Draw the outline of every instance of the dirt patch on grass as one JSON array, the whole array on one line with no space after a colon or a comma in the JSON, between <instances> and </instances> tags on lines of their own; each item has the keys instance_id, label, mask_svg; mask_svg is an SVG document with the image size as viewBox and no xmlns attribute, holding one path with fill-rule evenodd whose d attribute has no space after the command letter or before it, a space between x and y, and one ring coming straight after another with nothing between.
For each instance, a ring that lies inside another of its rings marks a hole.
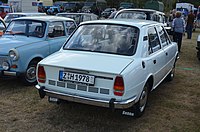
<instances>
[{"instance_id":1,"label":"dirt patch on grass","mask_svg":"<svg viewBox=\"0 0 200 132\"><path fill-rule=\"evenodd\" d=\"M92 131L90 132L99 131L117 131L121 132L126 131L175 131L200 131L200 63L196 56L196 39L198 34L200 34L199 28L193 35L191 40L186 39L186 35L183 39L182 51L180 55L180 58L177 63L175 79L171 82L168 83L164 82L155 90L151 92L148 105L144 115L140 119L135 119L125 116L121 116L118 112L113 112L107 109L74 103L66 103L59 105L48 103L47 98L41 100L39 97L37 92L33 86L26 87L16 79L0 80L0 131L4 132L7 131L23 132L28 131L39 132L50 131L55 132Z\"/></svg>"}]
</instances>

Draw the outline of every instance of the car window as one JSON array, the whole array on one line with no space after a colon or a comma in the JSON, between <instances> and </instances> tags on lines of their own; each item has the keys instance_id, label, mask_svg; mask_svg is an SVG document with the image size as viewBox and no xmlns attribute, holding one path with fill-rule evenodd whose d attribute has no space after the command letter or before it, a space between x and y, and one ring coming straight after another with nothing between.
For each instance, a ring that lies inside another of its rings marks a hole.
<instances>
[{"instance_id":1,"label":"car window","mask_svg":"<svg viewBox=\"0 0 200 132\"><path fill-rule=\"evenodd\" d=\"M81 19L82 15L78 14L57 14L57 16L61 16L73 19L73 21L74 19L77 25L81 22Z\"/></svg>"},{"instance_id":2,"label":"car window","mask_svg":"<svg viewBox=\"0 0 200 132\"><path fill-rule=\"evenodd\" d=\"M64 48L64 49L71 50L77 50L95 52L99 52L115 54L123 55L127 55L129 56L134 54L137 46L136 47L139 36L139 29L135 27L124 26L120 25L110 24L109 25L105 24L94 24L92 25L83 25L79 27L67 43Z\"/></svg>"},{"instance_id":3,"label":"car window","mask_svg":"<svg viewBox=\"0 0 200 132\"><path fill-rule=\"evenodd\" d=\"M48 33L48 37L52 38L57 37L65 36L64 25L63 27L63 22L51 22L49 25Z\"/></svg>"},{"instance_id":4,"label":"car window","mask_svg":"<svg viewBox=\"0 0 200 132\"><path fill-rule=\"evenodd\" d=\"M164 15L160 15L161 19L160 17L160 22L163 23L165 23L165 16Z\"/></svg>"},{"instance_id":5,"label":"car window","mask_svg":"<svg viewBox=\"0 0 200 132\"><path fill-rule=\"evenodd\" d=\"M75 30L76 26L77 25L73 22L71 21L67 21L65 22L66 26L66 30L68 35L69 35Z\"/></svg>"},{"instance_id":6,"label":"car window","mask_svg":"<svg viewBox=\"0 0 200 132\"><path fill-rule=\"evenodd\" d=\"M155 27L150 27L152 28L149 28L148 32L148 36L149 48L149 52L150 54L155 52L159 50L160 48L161 50L161 47L158 35L155 29Z\"/></svg>"},{"instance_id":7,"label":"car window","mask_svg":"<svg viewBox=\"0 0 200 132\"><path fill-rule=\"evenodd\" d=\"M157 26L157 30L159 34L161 41L161 43L162 47L163 47L167 46L170 42L169 38L166 32L162 26Z\"/></svg>"},{"instance_id":8,"label":"car window","mask_svg":"<svg viewBox=\"0 0 200 132\"><path fill-rule=\"evenodd\" d=\"M116 18L120 18L133 19L147 19L147 15L143 12L131 11L124 12L126 11L122 12L120 12L116 17Z\"/></svg>"},{"instance_id":9,"label":"car window","mask_svg":"<svg viewBox=\"0 0 200 132\"><path fill-rule=\"evenodd\" d=\"M4 19L5 22L8 23L13 19L16 18L25 16L26 15L18 14L7 14L5 18Z\"/></svg>"},{"instance_id":10,"label":"car window","mask_svg":"<svg viewBox=\"0 0 200 132\"><path fill-rule=\"evenodd\" d=\"M83 15L83 22L86 21L90 21L91 19L92 18L88 15Z\"/></svg>"},{"instance_id":11,"label":"car window","mask_svg":"<svg viewBox=\"0 0 200 132\"><path fill-rule=\"evenodd\" d=\"M152 20L155 21L159 22L159 16L157 14L153 14L152 16Z\"/></svg>"},{"instance_id":12,"label":"car window","mask_svg":"<svg viewBox=\"0 0 200 132\"><path fill-rule=\"evenodd\" d=\"M39 38L43 37L45 32L46 24L45 22L36 21L28 20L16 20L11 22L6 30L5 34L18 35L23 35L28 36L39 37Z\"/></svg>"},{"instance_id":13,"label":"car window","mask_svg":"<svg viewBox=\"0 0 200 132\"><path fill-rule=\"evenodd\" d=\"M97 20L98 18L98 16L92 15L91 16L91 20Z\"/></svg>"}]
</instances>

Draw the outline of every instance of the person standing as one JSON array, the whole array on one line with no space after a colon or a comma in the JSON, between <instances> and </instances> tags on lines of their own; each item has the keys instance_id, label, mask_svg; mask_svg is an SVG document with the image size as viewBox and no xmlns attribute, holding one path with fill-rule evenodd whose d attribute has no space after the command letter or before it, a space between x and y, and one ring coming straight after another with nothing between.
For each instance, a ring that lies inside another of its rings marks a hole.
<instances>
[{"instance_id":1,"label":"person standing","mask_svg":"<svg viewBox=\"0 0 200 132\"><path fill-rule=\"evenodd\" d=\"M197 27L199 27L200 29L200 11L197 16Z\"/></svg>"},{"instance_id":2,"label":"person standing","mask_svg":"<svg viewBox=\"0 0 200 132\"><path fill-rule=\"evenodd\" d=\"M193 26L195 18L195 16L191 10L187 17L187 24L186 28L187 32L187 39L191 39L192 36Z\"/></svg>"},{"instance_id":3,"label":"person standing","mask_svg":"<svg viewBox=\"0 0 200 132\"><path fill-rule=\"evenodd\" d=\"M185 22L183 18L181 17L182 15L182 13L178 11L177 11L175 15L175 19L174 17L172 24L172 27L174 31L173 37L175 42L177 42L178 46L178 50L180 53L182 42L182 37L185 30Z\"/></svg>"}]
</instances>

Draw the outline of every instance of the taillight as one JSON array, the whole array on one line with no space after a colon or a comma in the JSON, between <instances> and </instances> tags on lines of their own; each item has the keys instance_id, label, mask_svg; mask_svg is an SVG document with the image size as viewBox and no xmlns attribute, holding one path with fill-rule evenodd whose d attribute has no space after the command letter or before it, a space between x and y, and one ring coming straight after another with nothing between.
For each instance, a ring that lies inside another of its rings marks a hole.
<instances>
[{"instance_id":1,"label":"taillight","mask_svg":"<svg viewBox=\"0 0 200 132\"><path fill-rule=\"evenodd\" d=\"M43 66L39 66L38 69L38 82L43 83L45 83L46 79L46 76L45 71Z\"/></svg>"},{"instance_id":2,"label":"taillight","mask_svg":"<svg viewBox=\"0 0 200 132\"><path fill-rule=\"evenodd\" d=\"M115 79L114 86L113 90L114 88L114 95L121 96L124 94L124 82L122 77L121 76L117 76Z\"/></svg>"}]
</instances>

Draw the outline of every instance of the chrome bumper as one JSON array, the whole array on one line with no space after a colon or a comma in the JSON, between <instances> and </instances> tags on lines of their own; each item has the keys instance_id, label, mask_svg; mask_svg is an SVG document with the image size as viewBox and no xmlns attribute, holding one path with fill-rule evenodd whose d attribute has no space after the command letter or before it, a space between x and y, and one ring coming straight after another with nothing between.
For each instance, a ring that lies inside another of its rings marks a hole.
<instances>
[{"instance_id":1,"label":"chrome bumper","mask_svg":"<svg viewBox=\"0 0 200 132\"><path fill-rule=\"evenodd\" d=\"M57 92L49 90L42 86L42 87L38 85L35 85L36 89L38 89L40 97L43 98L45 97L45 95L47 96L56 98L64 100L69 101L80 103L91 105L102 107L112 108L117 109L124 109L129 108L135 104L136 96L134 96L134 97L124 101L117 101L113 98L109 100L105 100L89 98L75 95L72 95L64 93Z\"/></svg>"},{"instance_id":2,"label":"chrome bumper","mask_svg":"<svg viewBox=\"0 0 200 132\"><path fill-rule=\"evenodd\" d=\"M8 76L16 76L18 74L15 72L7 71L3 71L3 75Z\"/></svg>"}]
</instances>

